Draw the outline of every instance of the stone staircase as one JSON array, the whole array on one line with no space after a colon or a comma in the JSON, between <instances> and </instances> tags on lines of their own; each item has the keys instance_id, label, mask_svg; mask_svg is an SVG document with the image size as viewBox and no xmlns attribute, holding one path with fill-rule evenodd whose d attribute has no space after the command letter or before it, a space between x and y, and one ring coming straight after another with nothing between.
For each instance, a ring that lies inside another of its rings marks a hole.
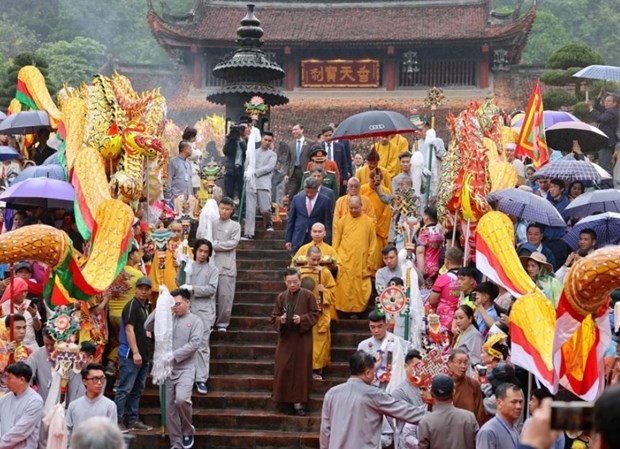
<instances>
[{"instance_id":1,"label":"stone staircase","mask_svg":"<svg viewBox=\"0 0 620 449\"><path fill-rule=\"evenodd\" d=\"M307 415L302 417L287 415L277 411L271 399L274 360L277 335L270 324L270 316L277 293L284 290L283 270L291 260L284 249L284 223L277 223L275 232L267 233L261 230L258 222L256 241L242 241L237 251L238 273L235 300L231 325L226 333L213 332L211 339L211 372L208 384L209 393L205 397L194 392L194 424L196 428L195 448L256 449L289 448L303 449L319 447L320 418L323 396L329 388L345 381L348 376L348 359L360 341L369 335L366 321L341 320L332 324L332 362L321 381L314 380ZM137 432L132 449L157 449L169 447L167 439L158 434L161 413L158 392L153 386L148 386L141 399L141 413L146 423L155 427L153 432Z\"/></svg>"}]
</instances>

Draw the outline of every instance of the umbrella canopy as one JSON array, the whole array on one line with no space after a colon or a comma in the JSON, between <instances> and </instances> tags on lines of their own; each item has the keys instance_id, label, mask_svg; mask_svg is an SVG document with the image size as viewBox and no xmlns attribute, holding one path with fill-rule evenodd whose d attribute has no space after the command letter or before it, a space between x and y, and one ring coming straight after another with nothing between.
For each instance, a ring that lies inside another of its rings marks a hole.
<instances>
[{"instance_id":1,"label":"umbrella canopy","mask_svg":"<svg viewBox=\"0 0 620 449\"><path fill-rule=\"evenodd\" d=\"M21 156L15 148L8 146L0 146L0 161L18 160L22 158Z\"/></svg>"},{"instance_id":2,"label":"umbrella canopy","mask_svg":"<svg viewBox=\"0 0 620 449\"><path fill-rule=\"evenodd\" d=\"M609 146L609 139L607 135L599 129L593 126L583 122L562 122L554 125L546 129L545 133L548 146L561 151L568 152L572 151L573 141L577 140L581 148L584 153L594 153L601 149Z\"/></svg>"},{"instance_id":3,"label":"umbrella canopy","mask_svg":"<svg viewBox=\"0 0 620 449\"><path fill-rule=\"evenodd\" d=\"M620 213L612 212L608 212L590 216L581 219L564 237L565 242L573 249L578 248L579 235L582 230L591 229L596 233L597 239L597 245L601 246L608 243L614 243L620 239Z\"/></svg>"},{"instance_id":4,"label":"umbrella canopy","mask_svg":"<svg viewBox=\"0 0 620 449\"><path fill-rule=\"evenodd\" d=\"M44 111L25 111L12 114L0 123L0 134L35 134L40 128L50 128L50 122L48 114Z\"/></svg>"},{"instance_id":5,"label":"umbrella canopy","mask_svg":"<svg viewBox=\"0 0 620 449\"><path fill-rule=\"evenodd\" d=\"M332 135L332 140L337 139L350 139L348 140L375 137L381 137L396 134L415 132L418 128L406 117L399 113L391 111L372 110L353 115L343 120Z\"/></svg>"},{"instance_id":6,"label":"umbrella canopy","mask_svg":"<svg viewBox=\"0 0 620 449\"><path fill-rule=\"evenodd\" d=\"M55 208L65 208L69 209L73 207L75 196L75 192L72 185L67 182L48 178L31 178L20 182L15 183L0 195L0 201L6 202L8 208L13 208L21 206Z\"/></svg>"},{"instance_id":7,"label":"umbrella canopy","mask_svg":"<svg viewBox=\"0 0 620 449\"><path fill-rule=\"evenodd\" d=\"M0 111L0 122L7 118L6 114L4 114L4 113Z\"/></svg>"},{"instance_id":8,"label":"umbrella canopy","mask_svg":"<svg viewBox=\"0 0 620 449\"><path fill-rule=\"evenodd\" d=\"M532 193L515 188L496 191L486 196L488 201L498 201L497 209L503 212L531 222L539 223L547 226L560 227L565 227L566 223L555 207L548 201Z\"/></svg>"},{"instance_id":9,"label":"umbrella canopy","mask_svg":"<svg viewBox=\"0 0 620 449\"><path fill-rule=\"evenodd\" d=\"M548 111L543 111L543 116L545 127L546 129L558 123L567 122L579 122L580 120L573 115L567 112L561 111L556 111L550 110ZM525 114L521 113L515 116L512 121L511 124L512 127L522 127Z\"/></svg>"},{"instance_id":10,"label":"umbrella canopy","mask_svg":"<svg viewBox=\"0 0 620 449\"><path fill-rule=\"evenodd\" d=\"M599 65L591 65L579 71L572 76L572 77L604 80L620 82L620 67L613 66Z\"/></svg>"},{"instance_id":11,"label":"umbrella canopy","mask_svg":"<svg viewBox=\"0 0 620 449\"><path fill-rule=\"evenodd\" d=\"M567 159L563 158L555 161L550 162L538 170L533 177L536 179L551 179L558 178L568 182L579 181L591 181L598 182L602 179L601 175L591 162L587 161L581 161L573 159Z\"/></svg>"},{"instance_id":12,"label":"umbrella canopy","mask_svg":"<svg viewBox=\"0 0 620 449\"><path fill-rule=\"evenodd\" d=\"M563 213L565 216L586 217L596 213L613 212L620 213L620 191L612 189L606 189L604 190L597 190L584 193L573 200L565 209Z\"/></svg>"},{"instance_id":13,"label":"umbrella canopy","mask_svg":"<svg viewBox=\"0 0 620 449\"><path fill-rule=\"evenodd\" d=\"M58 165L43 165L39 166L34 166L28 167L21 171L17 176L13 182L18 182L26 180L32 178L48 178L57 180L62 181L67 181L65 171L62 166Z\"/></svg>"}]
</instances>

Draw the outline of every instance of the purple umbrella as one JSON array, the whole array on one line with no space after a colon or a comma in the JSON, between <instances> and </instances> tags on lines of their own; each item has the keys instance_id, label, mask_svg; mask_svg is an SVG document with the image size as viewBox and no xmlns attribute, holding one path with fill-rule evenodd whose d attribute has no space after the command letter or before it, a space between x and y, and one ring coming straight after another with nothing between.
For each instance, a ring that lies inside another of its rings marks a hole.
<instances>
[{"instance_id":1,"label":"purple umbrella","mask_svg":"<svg viewBox=\"0 0 620 449\"><path fill-rule=\"evenodd\" d=\"M561 215L550 202L532 193L516 188L511 188L490 193L486 198L490 201L498 201L497 209L502 212L509 214L528 221L542 224L547 226L560 227L565 227L566 224Z\"/></svg>"},{"instance_id":2,"label":"purple umbrella","mask_svg":"<svg viewBox=\"0 0 620 449\"><path fill-rule=\"evenodd\" d=\"M29 207L62 208L69 209L73 208L75 193L73 186L67 182L49 178L32 178L19 182L15 183L0 195L0 201L6 202L7 207L14 208L22 206Z\"/></svg>"},{"instance_id":3,"label":"purple umbrella","mask_svg":"<svg viewBox=\"0 0 620 449\"><path fill-rule=\"evenodd\" d=\"M547 111L543 111L543 117L544 121L545 129L550 127L558 123L563 122L581 122L578 118L571 114L567 112L561 111L554 111L551 110ZM525 116L516 121L510 126L514 127L522 127Z\"/></svg>"}]
</instances>

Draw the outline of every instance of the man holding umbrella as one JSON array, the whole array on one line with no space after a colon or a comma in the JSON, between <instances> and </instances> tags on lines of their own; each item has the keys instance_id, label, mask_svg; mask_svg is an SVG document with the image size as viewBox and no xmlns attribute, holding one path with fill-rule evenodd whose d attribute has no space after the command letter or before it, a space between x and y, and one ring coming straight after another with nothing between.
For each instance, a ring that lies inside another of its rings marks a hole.
<instances>
[{"instance_id":1,"label":"man holding umbrella","mask_svg":"<svg viewBox=\"0 0 620 449\"><path fill-rule=\"evenodd\" d=\"M37 139L31 147L31 158L35 163L37 165L42 165L45 160L57 151L47 145L47 142L50 136L50 130L47 128L40 128L37 133Z\"/></svg>"},{"instance_id":2,"label":"man holding umbrella","mask_svg":"<svg viewBox=\"0 0 620 449\"><path fill-rule=\"evenodd\" d=\"M610 94L606 95L602 103L603 95L603 90L594 103L588 102L591 117L598 125L599 129L607 135L609 139L609 147L599 149L599 163L607 172L612 173L617 157L614 152L618 139L617 135L619 120L619 115L616 95ZM604 187L611 187L606 180L601 183Z\"/></svg>"}]
</instances>

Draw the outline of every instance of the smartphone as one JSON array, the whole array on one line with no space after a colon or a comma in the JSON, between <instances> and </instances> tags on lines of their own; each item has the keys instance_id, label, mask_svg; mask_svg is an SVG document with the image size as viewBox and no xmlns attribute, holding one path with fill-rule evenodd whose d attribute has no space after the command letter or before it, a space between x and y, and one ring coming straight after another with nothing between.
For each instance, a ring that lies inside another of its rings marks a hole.
<instances>
[{"instance_id":1,"label":"smartphone","mask_svg":"<svg viewBox=\"0 0 620 449\"><path fill-rule=\"evenodd\" d=\"M590 431L593 427L593 403L589 402L575 401L570 402L558 401L553 401L552 405L551 428L555 430L580 431Z\"/></svg>"}]
</instances>

